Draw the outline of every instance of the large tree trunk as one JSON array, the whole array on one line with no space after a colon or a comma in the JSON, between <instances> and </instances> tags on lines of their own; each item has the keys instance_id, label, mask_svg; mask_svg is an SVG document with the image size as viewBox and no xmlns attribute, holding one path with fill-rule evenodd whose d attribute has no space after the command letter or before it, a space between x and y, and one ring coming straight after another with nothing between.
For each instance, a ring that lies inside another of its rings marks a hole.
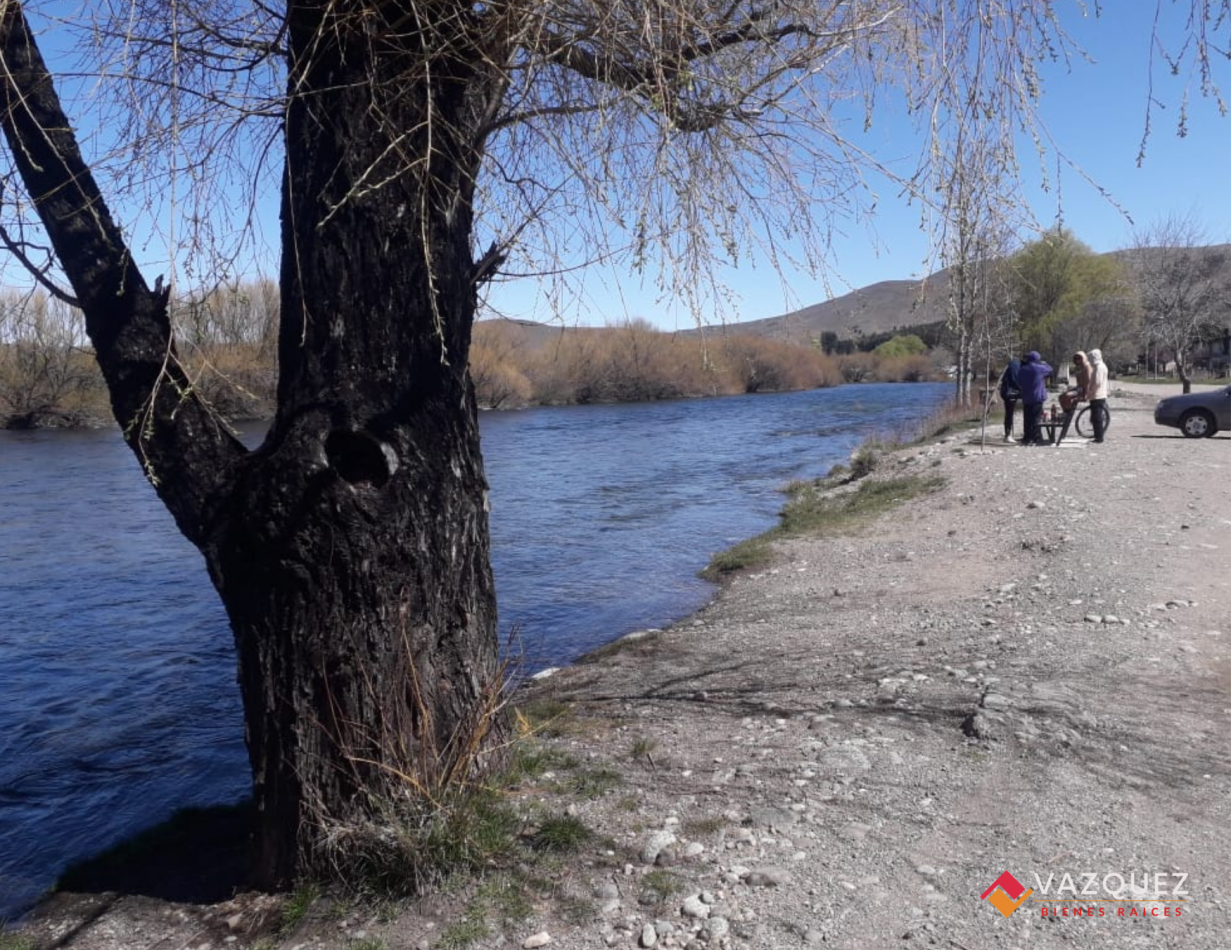
<instances>
[{"instance_id":1,"label":"large tree trunk","mask_svg":"<svg viewBox=\"0 0 1231 950\"><path fill-rule=\"evenodd\" d=\"M277 886L338 857L327 845L343 849L404 790L407 775L431 792L451 777L464 779L499 728L495 595L489 560L486 485L479 449L476 406L466 366L476 299L471 249L472 199L480 159L479 130L496 91L477 71L482 59L450 37L382 37L393 25L333 14L329 3L290 4L290 104L285 127L287 160L283 194L279 410L272 430L238 489L211 564L235 631L260 825L256 866L261 884ZM422 48L440 50L429 65Z\"/></svg>"},{"instance_id":2,"label":"large tree trunk","mask_svg":"<svg viewBox=\"0 0 1231 950\"><path fill-rule=\"evenodd\" d=\"M233 625L257 810L255 874L258 884L276 888L327 867L344 866L357 834L390 820L392 803L427 796L481 768L502 728L494 588L489 563L486 493L467 358L477 295L471 249L472 205L483 127L501 91L482 71L491 59L458 40L470 31L470 7L433 10L433 20L451 34L432 33L396 3L363 7L314 0L288 3L289 79L284 190L279 408L266 442L250 454L226 434L175 369L165 297L146 289L81 157L18 3L2 6L4 132L67 274L80 298L120 423L179 525L202 550Z\"/></svg>"}]
</instances>

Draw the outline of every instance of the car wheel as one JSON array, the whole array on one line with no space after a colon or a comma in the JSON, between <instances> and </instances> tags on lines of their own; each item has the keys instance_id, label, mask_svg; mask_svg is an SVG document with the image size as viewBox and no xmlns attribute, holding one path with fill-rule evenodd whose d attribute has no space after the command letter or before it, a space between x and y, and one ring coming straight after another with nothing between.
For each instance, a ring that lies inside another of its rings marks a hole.
<instances>
[{"instance_id":1,"label":"car wheel","mask_svg":"<svg viewBox=\"0 0 1231 950\"><path fill-rule=\"evenodd\" d=\"M1194 438L1202 438L1212 436L1216 431L1216 426L1213 417L1207 412L1203 410L1190 410L1181 418L1180 427L1185 437Z\"/></svg>"}]
</instances>

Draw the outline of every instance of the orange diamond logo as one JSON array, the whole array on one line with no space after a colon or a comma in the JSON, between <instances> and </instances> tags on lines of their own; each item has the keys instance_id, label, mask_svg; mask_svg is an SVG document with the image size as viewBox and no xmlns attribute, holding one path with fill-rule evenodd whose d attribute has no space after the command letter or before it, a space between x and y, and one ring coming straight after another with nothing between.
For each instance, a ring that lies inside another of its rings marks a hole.
<instances>
[{"instance_id":1,"label":"orange diamond logo","mask_svg":"<svg viewBox=\"0 0 1231 950\"><path fill-rule=\"evenodd\" d=\"M981 895L981 900L986 900L1008 919L1029 896L1033 893L1033 889L1027 889L1006 870Z\"/></svg>"}]
</instances>

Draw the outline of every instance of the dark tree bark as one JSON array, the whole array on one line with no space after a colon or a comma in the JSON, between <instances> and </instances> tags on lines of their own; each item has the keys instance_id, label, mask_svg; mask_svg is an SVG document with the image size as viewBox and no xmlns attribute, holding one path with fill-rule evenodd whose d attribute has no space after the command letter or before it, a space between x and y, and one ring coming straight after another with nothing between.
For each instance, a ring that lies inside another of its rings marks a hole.
<instances>
[{"instance_id":1,"label":"dark tree bark","mask_svg":"<svg viewBox=\"0 0 1231 950\"><path fill-rule=\"evenodd\" d=\"M261 447L248 454L213 419L176 369L165 296L147 289L82 159L18 3L8 2L0 20L3 127L16 162L79 299L125 435L184 532L201 549L235 631L256 806L255 878L274 888L345 858L346 841L412 784L431 790L478 767L501 730L494 588L490 570L486 494L473 393L466 367L476 295L471 247L472 194L481 156L481 129L501 91L483 71L484 58L463 44L468 6L438 12L453 34L425 36L398 20L401 4L372 5L364 16L337 14L338 3L289 2L290 64L283 198L279 406L271 431Z\"/></svg>"}]
</instances>

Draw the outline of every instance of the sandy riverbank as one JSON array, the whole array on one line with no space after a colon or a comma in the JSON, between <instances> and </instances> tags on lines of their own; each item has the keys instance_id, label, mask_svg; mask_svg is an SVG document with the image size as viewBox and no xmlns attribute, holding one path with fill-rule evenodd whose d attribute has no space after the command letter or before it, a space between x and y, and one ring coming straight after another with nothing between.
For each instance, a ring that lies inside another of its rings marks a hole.
<instances>
[{"instance_id":1,"label":"sandy riverbank","mask_svg":"<svg viewBox=\"0 0 1231 950\"><path fill-rule=\"evenodd\" d=\"M213 906L176 906L134 894L93 896L31 927L29 937L75 947L459 947L459 920L476 920L471 947L517 946L542 933L558 948L669 946L904 948L1071 947L1224 948L1231 925L1231 749L1231 435L1196 441L1153 425L1149 410L1167 388L1113 385L1113 425L1106 445L1027 449L957 439L900 453L877 472L940 474L945 487L852 536L781 543L772 568L739 577L695 617L555 675L534 688L540 703L560 704L559 722L536 740L562 764L520 788L521 802L576 817L597 835L576 853L531 870L547 881L516 914L468 886L392 910L324 905L277 935L255 927L274 905L250 895ZM1006 870L1036 892L1008 918L979 896ZM1099 889L1110 874L1141 884L1148 871L1148 887L1114 896ZM1049 877L1060 903L1036 901ZM1067 873L1079 893L1056 891Z\"/></svg>"}]
</instances>

